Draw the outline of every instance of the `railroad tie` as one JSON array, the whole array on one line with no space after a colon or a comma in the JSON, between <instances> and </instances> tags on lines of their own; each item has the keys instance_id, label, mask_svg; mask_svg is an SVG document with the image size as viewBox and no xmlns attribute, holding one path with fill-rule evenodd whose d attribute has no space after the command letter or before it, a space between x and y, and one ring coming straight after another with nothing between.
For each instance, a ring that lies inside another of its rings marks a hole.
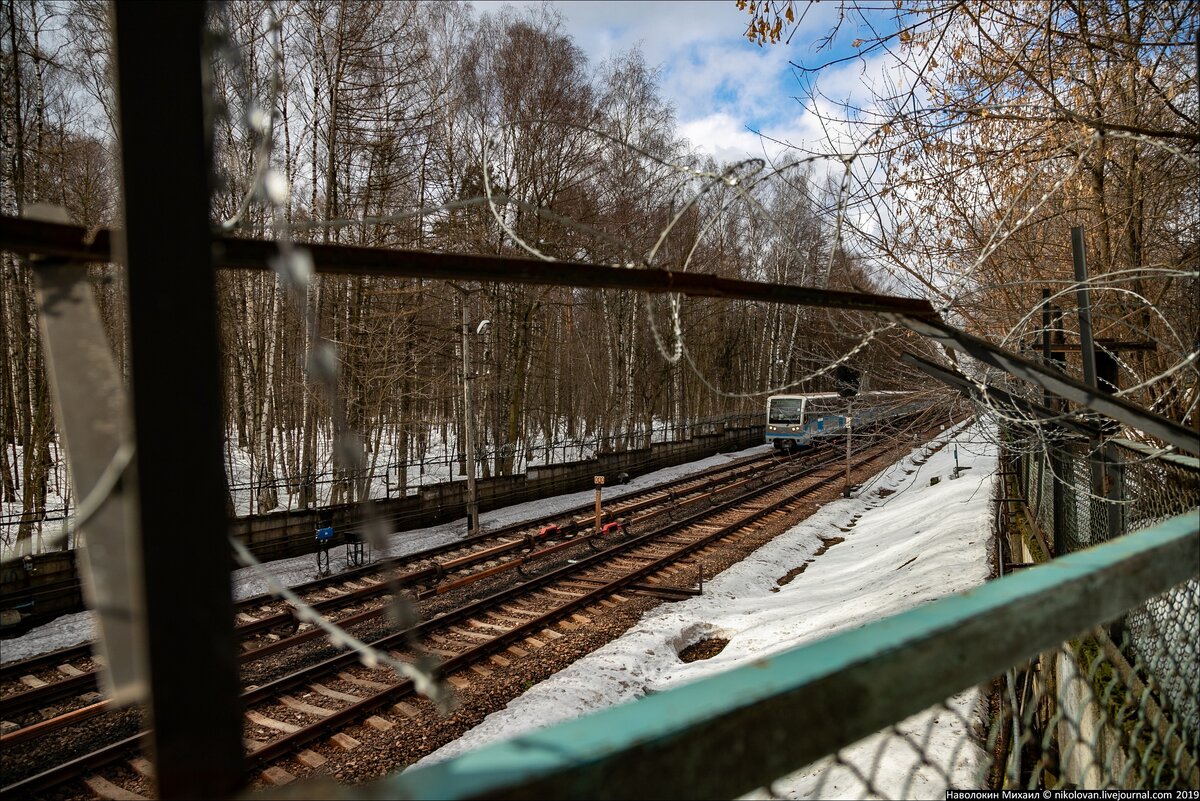
<instances>
[{"instance_id":1,"label":"railroad tie","mask_svg":"<svg viewBox=\"0 0 1200 801\"><path fill-rule=\"evenodd\" d=\"M86 785L102 799L109 801L146 801L146 797L115 784L101 777L97 776L85 779Z\"/></svg>"},{"instance_id":2,"label":"railroad tie","mask_svg":"<svg viewBox=\"0 0 1200 801\"><path fill-rule=\"evenodd\" d=\"M81 670L68 663L60 664L57 669L63 674L69 677L75 677L83 675L84 671Z\"/></svg>"},{"instance_id":3,"label":"railroad tie","mask_svg":"<svg viewBox=\"0 0 1200 801\"><path fill-rule=\"evenodd\" d=\"M492 671L482 665L476 664L472 664L469 666L472 671L485 678L492 675Z\"/></svg>"},{"instance_id":4,"label":"railroad tie","mask_svg":"<svg viewBox=\"0 0 1200 801\"><path fill-rule=\"evenodd\" d=\"M267 782L275 786L282 786L291 783L297 777L280 767L274 766L269 767L262 771L261 775Z\"/></svg>"},{"instance_id":5,"label":"railroad tie","mask_svg":"<svg viewBox=\"0 0 1200 801\"><path fill-rule=\"evenodd\" d=\"M600 581L582 578L574 581L563 581L562 584L566 586L578 588L584 591L584 594L593 590L604 583Z\"/></svg>"},{"instance_id":6,"label":"railroad tie","mask_svg":"<svg viewBox=\"0 0 1200 801\"><path fill-rule=\"evenodd\" d=\"M586 593L579 592L579 593L551 588L546 588L545 592L558 596L570 599L575 599L583 596Z\"/></svg>"},{"instance_id":7,"label":"railroad tie","mask_svg":"<svg viewBox=\"0 0 1200 801\"><path fill-rule=\"evenodd\" d=\"M518 658L527 656L529 652L515 645L507 647L506 651L510 654Z\"/></svg>"},{"instance_id":8,"label":"railroad tie","mask_svg":"<svg viewBox=\"0 0 1200 801\"><path fill-rule=\"evenodd\" d=\"M490 641L493 637L482 632L473 631L457 626L452 626L450 630L464 637L481 642Z\"/></svg>"},{"instance_id":9,"label":"railroad tie","mask_svg":"<svg viewBox=\"0 0 1200 801\"><path fill-rule=\"evenodd\" d=\"M451 658L459 656L459 652L434 647L430 646L426 646L426 650L433 654L447 658Z\"/></svg>"},{"instance_id":10,"label":"railroad tie","mask_svg":"<svg viewBox=\"0 0 1200 801\"><path fill-rule=\"evenodd\" d=\"M469 625L489 629L503 633L506 633L514 627L510 625L506 626L473 619L468 621Z\"/></svg>"},{"instance_id":11,"label":"railroad tie","mask_svg":"<svg viewBox=\"0 0 1200 801\"><path fill-rule=\"evenodd\" d=\"M284 695L281 699L281 703L288 708L310 715L322 718L333 716L334 711L303 702L291 696Z\"/></svg>"},{"instance_id":12,"label":"railroad tie","mask_svg":"<svg viewBox=\"0 0 1200 801\"><path fill-rule=\"evenodd\" d=\"M470 680L465 677L454 675L450 675L448 678L449 683L458 690L465 690L471 686Z\"/></svg>"},{"instance_id":13,"label":"railroad tie","mask_svg":"<svg viewBox=\"0 0 1200 801\"><path fill-rule=\"evenodd\" d=\"M148 760L143 757L137 757L129 760L130 767L145 778L150 779L154 778L154 771L153 764Z\"/></svg>"},{"instance_id":14,"label":"railroad tie","mask_svg":"<svg viewBox=\"0 0 1200 801\"><path fill-rule=\"evenodd\" d=\"M395 724L381 717L373 715L369 717L365 720L366 725L379 732L386 732L393 728Z\"/></svg>"},{"instance_id":15,"label":"railroad tie","mask_svg":"<svg viewBox=\"0 0 1200 801\"><path fill-rule=\"evenodd\" d=\"M338 678L350 684L372 690L385 690L392 686L391 684L363 679L354 676L346 672L342 672L338 674ZM412 661L410 660L401 660L401 655L394 652L391 655L401 661ZM356 698L354 700L362 700Z\"/></svg>"},{"instance_id":16,"label":"railroad tie","mask_svg":"<svg viewBox=\"0 0 1200 801\"><path fill-rule=\"evenodd\" d=\"M549 640L561 639L564 635L550 628L544 628L539 635Z\"/></svg>"},{"instance_id":17,"label":"railroad tie","mask_svg":"<svg viewBox=\"0 0 1200 801\"><path fill-rule=\"evenodd\" d=\"M247 710L245 714L250 721L260 726L289 734L299 730L301 727L296 725L272 719L251 710Z\"/></svg>"},{"instance_id":18,"label":"railroad tie","mask_svg":"<svg viewBox=\"0 0 1200 801\"><path fill-rule=\"evenodd\" d=\"M501 668L508 667L511 663L511 661L502 656L497 654L489 656L489 660Z\"/></svg>"},{"instance_id":19,"label":"railroad tie","mask_svg":"<svg viewBox=\"0 0 1200 801\"><path fill-rule=\"evenodd\" d=\"M310 768L316 769L327 762L326 758L314 751L306 749L300 752L297 756L298 761Z\"/></svg>"},{"instance_id":20,"label":"railroad tie","mask_svg":"<svg viewBox=\"0 0 1200 801\"><path fill-rule=\"evenodd\" d=\"M31 674L20 676L20 682L28 687L32 689L39 689L45 687L48 683Z\"/></svg>"},{"instance_id":21,"label":"railroad tie","mask_svg":"<svg viewBox=\"0 0 1200 801\"><path fill-rule=\"evenodd\" d=\"M513 614L532 619L540 616L540 613L527 610L507 604L502 604L501 608Z\"/></svg>"},{"instance_id":22,"label":"railroad tie","mask_svg":"<svg viewBox=\"0 0 1200 801\"><path fill-rule=\"evenodd\" d=\"M329 741L346 751L350 751L361 745L360 741L344 733L339 733L332 735Z\"/></svg>"},{"instance_id":23,"label":"railroad tie","mask_svg":"<svg viewBox=\"0 0 1200 801\"><path fill-rule=\"evenodd\" d=\"M411 719L416 718L419 714L419 710L412 705L406 702L398 702L392 706L392 710Z\"/></svg>"},{"instance_id":24,"label":"railroad tie","mask_svg":"<svg viewBox=\"0 0 1200 801\"><path fill-rule=\"evenodd\" d=\"M361 697L352 694L334 690L320 683L314 683L309 686L312 691L329 698L340 700L352 703L362 700Z\"/></svg>"}]
</instances>

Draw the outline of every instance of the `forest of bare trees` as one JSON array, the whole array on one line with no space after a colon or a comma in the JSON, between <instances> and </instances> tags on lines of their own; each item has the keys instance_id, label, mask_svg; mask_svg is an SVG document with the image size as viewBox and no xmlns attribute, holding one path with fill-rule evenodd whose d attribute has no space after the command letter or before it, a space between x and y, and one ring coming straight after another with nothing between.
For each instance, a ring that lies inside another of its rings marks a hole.
<instances>
[{"instance_id":1,"label":"forest of bare trees","mask_svg":"<svg viewBox=\"0 0 1200 801\"><path fill-rule=\"evenodd\" d=\"M902 66L895 92L830 122L858 144L829 163L792 151L773 163L713 164L682 139L654 68L635 50L590 64L551 8L483 14L458 3L289 1L221 4L213 12L214 225L239 236L272 237L284 230L296 241L488 254L531 255L584 262L656 266L783 283L927 296L970 330L1016 345L1032 331L1041 287L1070 288L1070 226L1087 225L1093 274L1110 290L1094 300L1100 338L1154 340L1160 347L1123 358L1123 387L1171 370L1170 378L1144 386L1145 400L1175 419L1195 418L1196 368L1175 369L1195 348L1197 325L1196 66L1183 45L1197 30L1194 4L927 3L906 10L896 31L855 45L890 48ZM828 374L796 384L854 349L878 319L789 306L497 284L461 286L426 280L319 276L297 298L274 273L219 274L230 478L256 487L248 512L358 499L380 472L402 489L430 453L452 453L463 472L463 425L473 425L480 473L508 474L562 446L563 457L644 445L654 436L683 436L699 422L759 412L770 388L828 389ZM3 0L3 213L13 215L34 201L63 205L82 226L120 228L107 7L99 1ZM33 538L60 468L28 273L6 251L0 292L3 395L0 399L0 494L22 544ZM889 330L851 357L879 389L910 385L893 360L914 339ZM97 264L93 273L114 354L125 362L124 297L119 267ZM338 347L339 416L306 372L317 333ZM362 440L368 476L335 475L331 446L342 425ZM794 4L752 4L763 38L791 24ZM463 341L472 349L476 416L468 424L463 409Z\"/></svg>"},{"instance_id":2,"label":"forest of bare trees","mask_svg":"<svg viewBox=\"0 0 1200 801\"><path fill-rule=\"evenodd\" d=\"M809 107L840 135L844 150L856 157L846 199L848 237L857 256L896 284L941 306L961 325L1015 350L1039 336L1041 291L1050 288L1054 305L1072 310L1075 298L1070 229L1084 228L1095 337L1119 365L1118 383L1134 400L1175 420L1199 425L1200 279L1200 85L1197 81L1200 5L1194 2L1009 2L933 0L902 5L886 26L863 26L869 4L844 3L837 27L825 33L824 50L791 59L809 88ZM890 65L867 104L847 108L821 92L821 77L841 60L828 55L835 41L848 41L863 60L887 56ZM805 5L800 2L737 2L750 15L746 36L763 46L785 46ZM1077 342L1077 330L1070 314L1065 338ZM1122 345L1152 345L1154 349L1118 350Z\"/></svg>"}]
</instances>

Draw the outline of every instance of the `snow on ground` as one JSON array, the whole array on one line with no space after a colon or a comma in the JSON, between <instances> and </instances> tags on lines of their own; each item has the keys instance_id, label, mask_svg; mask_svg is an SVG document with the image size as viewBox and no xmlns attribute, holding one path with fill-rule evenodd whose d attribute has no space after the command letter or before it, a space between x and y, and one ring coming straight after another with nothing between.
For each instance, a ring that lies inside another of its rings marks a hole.
<instances>
[{"instance_id":1,"label":"snow on ground","mask_svg":"<svg viewBox=\"0 0 1200 801\"><path fill-rule=\"evenodd\" d=\"M926 460L930 447L923 446L873 478L854 497L833 502L706 584L704 595L654 608L623 636L534 687L458 739L416 764L443 760L490 743L709 676L789 648L865 624L983 583L990 575L991 504L996 456L988 433L975 424L959 432L945 432L937 439L948 444ZM877 735L842 751L842 760L858 767L886 797L940 797L947 786L971 787L984 752L967 737L978 697L972 689L947 701L953 712L944 709L918 714L900 725L936 767L920 766L921 755L900 737ZM773 783L773 792L784 797L862 797L869 792L849 768L824 762ZM683 664L677 652L709 636L729 639L726 649L711 659ZM811 559L804 573L780 587L777 580ZM845 538L814 559L822 538ZM965 472L952 481L956 455Z\"/></svg>"},{"instance_id":2,"label":"snow on ground","mask_svg":"<svg viewBox=\"0 0 1200 801\"><path fill-rule=\"evenodd\" d=\"M51 651L76 645L95 638L91 612L85 611L61 617L30 631L18 638L0 641L0 662L16 661ZM717 455L696 461L662 469L630 480L627 484L605 486L602 497L615 498L744 457L768 452L771 446L759 445L737 452ZM555 513L592 501L595 491L589 490L519 504L480 514L480 526L486 530ZM395 533L382 553L377 551L372 556L376 559L407 554L461 538L466 534L466 518L439 525ZM316 579L315 557L311 554L266 563L265 567L287 587ZM253 568L241 568L233 573L234 596L238 601L267 591L266 581ZM331 558L333 570L345 568L344 548L332 549Z\"/></svg>"},{"instance_id":3,"label":"snow on ground","mask_svg":"<svg viewBox=\"0 0 1200 801\"><path fill-rule=\"evenodd\" d=\"M707 584L704 595L653 609L628 633L533 688L457 740L426 758L438 761L485 744L701 678L765 656L891 615L982 583L989 575L990 507L996 458L989 436L976 425L963 431L940 436L949 443L926 461L927 445L871 479L853 498L836 500ZM946 786L970 787L983 754L968 735L978 697L970 690L948 699L949 708L922 713L898 724L934 767L923 764L916 748L894 736L876 735L840 752L841 760L857 770L825 760L772 784L773 793L785 797L855 798L868 794L855 771L871 777L873 786L889 797L941 797ZM90 612L66 616L0 645L3 661L13 661L82 642L93 636ZM481 523L485 529L560 511L589 501L595 494L589 490L483 513ZM604 490L611 498L765 450L760 446L662 470ZM384 555L398 555L463 537L466 521L393 534ZM314 578L314 558L310 555L268 563L267 567L288 585ZM682 664L677 652L706 637L726 637L730 644L713 659ZM264 591L263 581L247 568L234 573L235 596L240 599ZM806 571L781 587L776 581L811 558ZM845 538L813 560L823 538ZM964 474L951 481L956 449ZM334 549L334 568L342 554Z\"/></svg>"},{"instance_id":4,"label":"snow on ground","mask_svg":"<svg viewBox=\"0 0 1200 801\"><path fill-rule=\"evenodd\" d=\"M95 636L93 618L89 610L58 617L51 622L31 630L20 637L0 641L0 659L3 663L18 661L92 640Z\"/></svg>"}]
</instances>

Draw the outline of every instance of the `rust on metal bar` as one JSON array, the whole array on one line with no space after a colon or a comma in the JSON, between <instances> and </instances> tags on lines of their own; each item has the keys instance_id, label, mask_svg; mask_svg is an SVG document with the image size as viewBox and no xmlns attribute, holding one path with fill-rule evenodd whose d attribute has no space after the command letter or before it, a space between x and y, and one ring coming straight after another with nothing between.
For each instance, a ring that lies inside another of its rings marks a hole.
<instances>
[{"instance_id":1,"label":"rust on metal bar","mask_svg":"<svg viewBox=\"0 0 1200 801\"><path fill-rule=\"evenodd\" d=\"M923 299L869 294L724 278L710 274L560 261L550 262L525 258L332 245L306 244L318 273L368 275L633 290L654 293L674 293L694 297L711 297L902 314L920 318L937 316L930 303ZM29 225L10 217L0 217L0 248L16 251L28 250L87 261L112 261L111 242L120 232L101 229L92 236L80 226ZM273 241L213 236L215 266L230 269L269 270L268 260L278 254Z\"/></svg>"},{"instance_id":2,"label":"rust on metal bar","mask_svg":"<svg viewBox=\"0 0 1200 801\"><path fill-rule=\"evenodd\" d=\"M36 254L41 256L83 262L112 262L111 232L107 229L100 229L90 236L88 229L74 224L6 216L0 216L0 248L23 255Z\"/></svg>"},{"instance_id":3,"label":"rust on metal bar","mask_svg":"<svg viewBox=\"0 0 1200 801\"><path fill-rule=\"evenodd\" d=\"M1109 395L1064 374L1048 368L936 319L884 313L885 318L892 319L910 330L936 341L945 347L968 355L984 363L1039 386L1047 391L1130 426L1188 453L1200 454L1200 434L1172 420L1143 408L1121 397Z\"/></svg>"},{"instance_id":4,"label":"rust on metal bar","mask_svg":"<svg viewBox=\"0 0 1200 801\"><path fill-rule=\"evenodd\" d=\"M58 716L43 720L31 725L23 727L4 735L0 736L0 747L6 748L56 730L96 716L107 710L113 705L111 699L105 699Z\"/></svg>"},{"instance_id":5,"label":"rust on metal bar","mask_svg":"<svg viewBox=\"0 0 1200 801\"><path fill-rule=\"evenodd\" d=\"M989 399L1005 404L1034 420L1086 436L1096 436L1100 431L1099 427L1084 421L1077 420L1063 413L1013 395L988 383L972 381L960 372L942 366L904 350L900 355L900 360L959 390L964 395L978 402L986 404Z\"/></svg>"}]
</instances>

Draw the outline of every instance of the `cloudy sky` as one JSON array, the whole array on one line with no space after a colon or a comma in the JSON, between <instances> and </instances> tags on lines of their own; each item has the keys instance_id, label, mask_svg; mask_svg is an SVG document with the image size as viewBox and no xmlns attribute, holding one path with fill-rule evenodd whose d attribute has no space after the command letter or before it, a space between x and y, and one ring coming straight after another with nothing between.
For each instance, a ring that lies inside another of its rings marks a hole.
<instances>
[{"instance_id":1,"label":"cloudy sky","mask_svg":"<svg viewBox=\"0 0 1200 801\"><path fill-rule=\"evenodd\" d=\"M649 64L662 68L662 92L674 105L681 132L696 146L722 162L777 152L777 145L763 142L752 130L789 143L813 145L821 136L821 125L814 116L805 112L798 97L803 93L799 74L788 62L815 65L855 53L850 43L860 34L847 20L832 49L817 51L815 44L837 24L839 5L831 2L812 5L789 43L757 46L743 36L750 17L731 0L659 0L655 2L575 0L551 4L564 16L566 28L594 66L615 53L639 46ZM834 99L866 100L868 86L880 80L889 66L886 54L853 60L821 73L819 87L825 95ZM505 5L538 7L540 3L487 0L473 4L485 13Z\"/></svg>"}]
</instances>

